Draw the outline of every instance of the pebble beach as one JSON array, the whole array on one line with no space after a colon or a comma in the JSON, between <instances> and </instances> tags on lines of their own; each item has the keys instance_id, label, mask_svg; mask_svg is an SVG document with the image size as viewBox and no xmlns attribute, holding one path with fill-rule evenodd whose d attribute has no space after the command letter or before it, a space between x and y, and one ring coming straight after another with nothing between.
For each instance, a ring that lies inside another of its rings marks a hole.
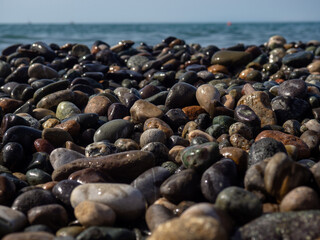
<instances>
[{"instance_id":1,"label":"pebble beach","mask_svg":"<svg viewBox=\"0 0 320 240\"><path fill-rule=\"evenodd\" d=\"M275 35L256 45L239 44L227 47L189 43L183 39L169 36L155 44L123 40L113 46L99 40L90 45L79 43L66 43L62 45L38 41L28 44L13 44L3 49L0 58L0 134L1 138L0 169L0 238L7 240L31 239L36 240L141 240L308 239L320 239L320 40L289 42L281 35Z\"/></svg>"}]
</instances>

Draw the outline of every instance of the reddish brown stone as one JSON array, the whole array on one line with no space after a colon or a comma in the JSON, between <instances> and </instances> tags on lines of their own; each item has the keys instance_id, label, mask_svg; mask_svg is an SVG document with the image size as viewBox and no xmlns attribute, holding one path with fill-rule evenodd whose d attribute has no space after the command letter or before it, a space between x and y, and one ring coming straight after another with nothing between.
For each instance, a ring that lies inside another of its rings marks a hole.
<instances>
[{"instance_id":1,"label":"reddish brown stone","mask_svg":"<svg viewBox=\"0 0 320 240\"><path fill-rule=\"evenodd\" d=\"M68 149L73 150L82 154L85 155L85 148L76 144L71 141L67 141L65 144L65 148Z\"/></svg>"},{"instance_id":2,"label":"reddish brown stone","mask_svg":"<svg viewBox=\"0 0 320 240\"><path fill-rule=\"evenodd\" d=\"M146 120L144 124L144 131L145 131L152 128L156 128L161 130L165 133L167 138L168 138L173 135L173 131L169 125L165 122L162 120L158 118L150 118Z\"/></svg>"},{"instance_id":3,"label":"reddish brown stone","mask_svg":"<svg viewBox=\"0 0 320 240\"><path fill-rule=\"evenodd\" d=\"M0 101L0 107L1 107L4 114L9 113L13 113L18 107L22 106L24 102L19 100L8 98L1 98Z\"/></svg>"},{"instance_id":4,"label":"reddish brown stone","mask_svg":"<svg viewBox=\"0 0 320 240\"><path fill-rule=\"evenodd\" d=\"M263 138L272 138L283 143L285 145L293 145L297 147L298 151L298 159L308 158L310 155L310 150L306 144L305 142L304 142L299 138L293 135L287 134L279 131L273 130L264 130L266 131L262 131L256 138L255 141L257 141Z\"/></svg>"},{"instance_id":5,"label":"reddish brown stone","mask_svg":"<svg viewBox=\"0 0 320 240\"><path fill-rule=\"evenodd\" d=\"M188 116L189 120L193 121L194 120L199 116L197 115L203 114L201 113L206 113L206 111L200 106L194 105L196 106L189 106L182 108L182 111Z\"/></svg>"},{"instance_id":6,"label":"reddish brown stone","mask_svg":"<svg viewBox=\"0 0 320 240\"><path fill-rule=\"evenodd\" d=\"M220 154L224 156L223 157L232 159L236 164L238 169L238 172L242 175L244 175L246 171L247 168L248 156L247 152L239 148L235 147L225 147L220 150Z\"/></svg>"},{"instance_id":7,"label":"reddish brown stone","mask_svg":"<svg viewBox=\"0 0 320 240\"><path fill-rule=\"evenodd\" d=\"M64 130L68 132L73 138L78 136L80 133L80 124L75 120L69 120L55 126L55 128L59 128Z\"/></svg>"},{"instance_id":8,"label":"reddish brown stone","mask_svg":"<svg viewBox=\"0 0 320 240\"><path fill-rule=\"evenodd\" d=\"M247 68L242 71L241 72L239 75L240 80L241 79L244 79L245 80L248 74L254 70L253 68Z\"/></svg>"},{"instance_id":9,"label":"reddish brown stone","mask_svg":"<svg viewBox=\"0 0 320 240\"><path fill-rule=\"evenodd\" d=\"M34 141L34 146L37 152L45 152L49 154L54 150L54 146L48 141L45 139L39 138Z\"/></svg>"},{"instance_id":10,"label":"reddish brown stone","mask_svg":"<svg viewBox=\"0 0 320 240\"><path fill-rule=\"evenodd\" d=\"M109 107L112 103L107 97L103 96L95 96L90 99L85 108L84 113L95 113L101 116L106 116L108 112L108 109Z\"/></svg>"},{"instance_id":11,"label":"reddish brown stone","mask_svg":"<svg viewBox=\"0 0 320 240\"><path fill-rule=\"evenodd\" d=\"M214 65L212 65L207 68L208 71L214 74L219 73L223 73L228 75L229 73L228 68L222 65L216 64Z\"/></svg>"}]
</instances>

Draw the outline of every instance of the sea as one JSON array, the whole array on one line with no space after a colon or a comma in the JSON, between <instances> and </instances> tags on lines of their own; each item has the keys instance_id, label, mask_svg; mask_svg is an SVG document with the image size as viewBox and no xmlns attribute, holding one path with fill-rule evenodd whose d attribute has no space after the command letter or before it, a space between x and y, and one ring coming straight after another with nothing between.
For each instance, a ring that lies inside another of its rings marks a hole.
<instances>
[{"instance_id":1,"label":"sea","mask_svg":"<svg viewBox=\"0 0 320 240\"><path fill-rule=\"evenodd\" d=\"M161 41L169 36L173 36L184 40L188 44L197 43L203 46L214 45L220 48L230 47L240 43L247 45L260 45L265 43L272 35L281 35L286 38L287 42L307 42L311 40L316 40L320 41L320 22L260 23L229 23L163 23L153 24L149 23L135 24L104 24L100 23L94 24L80 24L76 23L60 24L36 24L32 23L22 24L0 24L0 51L10 45L18 43L25 44L30 44L37 41L42 41L48 44L55 43L59 45L63 45L67 43L81 43L90 46L97 40L103 41L112 46L123 40L132 40L137 44L143 42L151 46L161 42Z\"/></svg>"}]
</instances>

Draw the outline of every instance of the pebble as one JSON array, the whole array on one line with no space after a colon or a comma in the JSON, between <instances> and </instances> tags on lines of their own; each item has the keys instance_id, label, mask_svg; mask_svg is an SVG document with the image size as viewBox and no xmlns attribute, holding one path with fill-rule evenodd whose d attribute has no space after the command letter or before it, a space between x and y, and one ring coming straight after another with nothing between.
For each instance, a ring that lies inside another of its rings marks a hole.
<instances>
[{"instance_id":1,"label":"pebble","mask_svg":"<svg viewBox=\"0 0 320 240\"><path fill-rule=\"evenodd\" d=\"M129 185L125 184L93 183L78 186L72 191L71 198L71 203L73 207L77 206L81 203L88 200L108 205L116 214L116 218L120 220L127 221L133 221L140 217L144 213L146 206L145 200L143 196L139 190Z\"/></svg>"},{"instance_id":2,"label":"pebble","mask_svg":"<svg viewBox=\"0 0 320 240\"><path fill-rule=\"evenodd\" d=\"M319 238L317 214L319 207L319 140L320 124L319 95L319 41L287 43L283 36L272 36L266 44L247 46L239 44L223 49L210 45L188 44L182 39L170 36L152 47L146 43L136 44L130 40L124 40L111 47L102 41L96 41L91 48L83 44L69 43L62 46L40 42L23 45L13 45L4 50L0 62L1 101L0 208L9 206L18 215L0 214L5 219L0 225L0 237L15 239L147 239L210 239L209 235L214 231L213 239L236 238L288 239ZM289 222L285 216L266 226L259 223L260 219L277 218L278 214L294 216ZM227 195L231 203L224 210L219 196L229 189L237 189ZM84 200L81 217L75 215L75 206L72 201ZM107 197L94 187L89 190L77 190L96 184L106 186ZM95 201L104 197L118 204L112 205ZM13 223L21 212L26 216L21 224ZM73 192L89 198L70 198ZM86 214L88 200L93 214ZM304 230L301 238L297 237L300 227ZM254 235L245 230L253 228ZM106 209L107 214L98 214Z\"/></svg>"},{"instance_id":3,"label":"pebble","mask_svg":"<svg viewBox=\"0 0 320 240\"><path fill-rule=\"evenodd\" d=\"M25 215L21 211L13 210L12 208L5 206L1 205L0 208L0 235L1 237L9 233L17 232L22 230L27 224L27 219Z\"/></svg>"},{"instance_id":4,"label":"pebble","mask_svg":"<svg viewBox=\"0 0 320 240\"><path fill-rule=\"evenodd\" d=\"M91 201L83 201L77 205L74 209L74 212L75 216L82 226L86 227L95 226L113 226L114 223L116 219L116 214L113 209L108 206L108 205L97 202Z\"/></svg>"},{"instance_id":5,"label":"pebble","mask_svg":"<svg viewBox=\"0 0 320 240\"><path fill-rule=\"evenodd\" d=\"M55 239L55 235L53 235L53 234L41 231L37 232L31 232L13 233L9 234L4 237L3 240L30 240L28 239L37 240L53 240Z\"/></svg>"},{"instance_id":6,"label":"pebble","mask_svg":"<svg viewBox=\"0 0 320 240\"><path fill-rule=\"evenodd\" d=\"M149 238L151 240L179 239L192 240L208 239L209 240L221 240L228 239L227 234L224 229L221 225L216 219L209 217L192 217L188 219L175 218L164 223L159 225Z\"/></svg>"}]
</instances>

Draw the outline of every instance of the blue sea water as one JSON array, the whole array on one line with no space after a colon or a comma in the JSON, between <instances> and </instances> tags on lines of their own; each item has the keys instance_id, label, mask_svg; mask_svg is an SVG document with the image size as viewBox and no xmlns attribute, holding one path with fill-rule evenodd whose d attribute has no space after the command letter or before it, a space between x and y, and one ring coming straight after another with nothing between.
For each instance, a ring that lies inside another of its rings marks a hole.
<instances>
[{"instance_id":1,"label":"blue sea water","mask_svg":"<svg viewBox=\"0 0 320 240\"><path fill-rule=\"evenodd\" d=\"M204 46L211 45L215 45L221 48L232 46L238 43L242 43L246 45L254 44L259 45L267 42L268 38L273 35L281 35L285 37L288 42L295 41L299 41L306 42L310 40L320 40L320 22L302 22L298 23L234 23L229 26L225 23L202 23L162 24L73 24L75 23L66 24L0 24L0 51L11 44L20 43L26 44L38 41L43 41L47 43L56 43L60 45L67 43L82 43L91 46L95 40L101 40L113 45L122 40L132 40L137 43L144 42L150 45L158 44L163 39L169 36L174 36L185 40L187 44L198 43Z\"/></svg>"}]
</instances>

